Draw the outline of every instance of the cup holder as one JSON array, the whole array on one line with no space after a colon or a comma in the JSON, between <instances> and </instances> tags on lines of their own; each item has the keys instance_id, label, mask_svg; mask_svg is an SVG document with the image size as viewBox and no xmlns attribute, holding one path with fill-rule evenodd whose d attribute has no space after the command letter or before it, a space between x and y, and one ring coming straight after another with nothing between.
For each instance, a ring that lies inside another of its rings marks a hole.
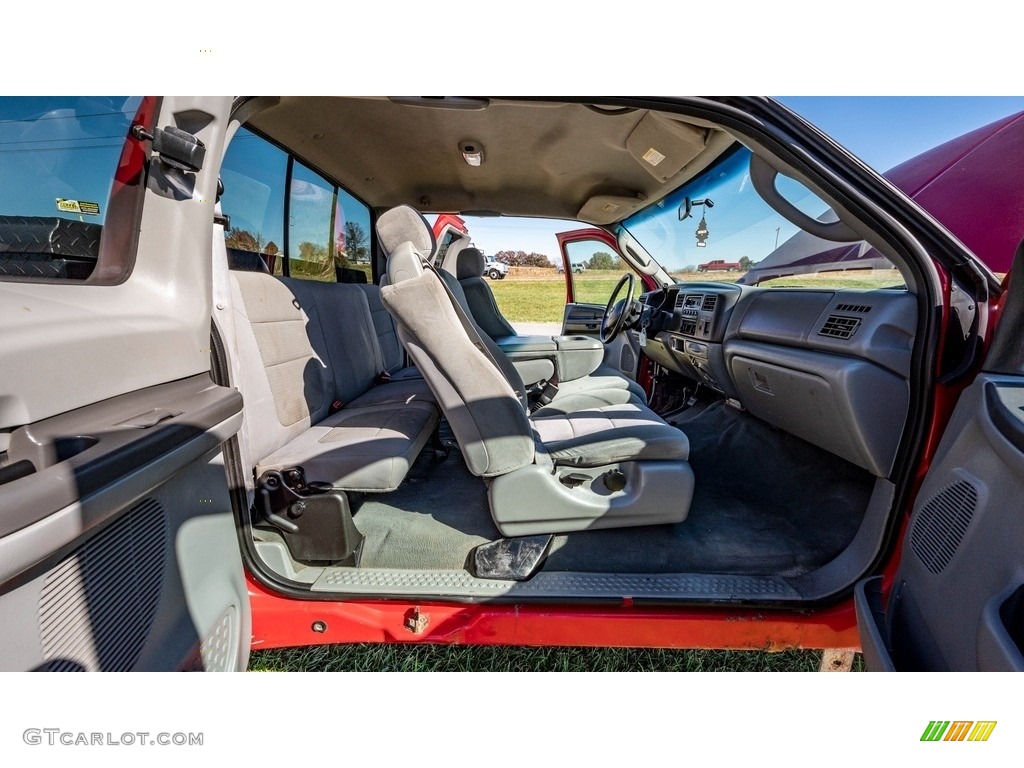
<instances>
[{"instance_id":1,"label":"cup holder","mask_svg":"<svg viewBox=\"0 0 1024 768\"><path fill-rule=\"evenodd\" d=\"M58 438L51 443L55 463L60 463L66 461L71 458L96 445L99 441L97 438L89 436L75 436L71 437L64 437Z\"/></svg>"}]
</instances>

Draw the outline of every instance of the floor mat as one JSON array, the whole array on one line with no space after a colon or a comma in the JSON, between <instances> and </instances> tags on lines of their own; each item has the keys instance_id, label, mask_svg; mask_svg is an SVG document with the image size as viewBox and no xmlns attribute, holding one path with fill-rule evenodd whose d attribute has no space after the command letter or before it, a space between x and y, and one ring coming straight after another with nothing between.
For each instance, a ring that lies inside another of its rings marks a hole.
<instances>
[{"instance_id":1,"label":"floor mat","mask_svg":"<svg viewBox=\"0 0 1024 768\"><path fill-rule=\"evenodd\" d=\"M856 533L875 482L868 472L719 402L704 409L688 411L672 420L687 434L690 442L690 461L697 483L688 519L680 524L576 533L556 536L543 570L642 573L672 572L799 575L826 563L843 550ZM484 481L470 474L456 449L445 461L434 464L429 446L417 460L402 486L394 492L355 499L357 528L366 536L361 564L367 568L462 569L473 547L501 537L491 520Z\"/></svg>"},{"instance_id":2,"label":"floor mat","mask_svg":"<svg viewBox=\"0 0 1024 768\"><path fill-rule=\"evenodd\" d=\"M832 560L851 541L865 512L875 479L869 473L794 436L777 430L751 416L718 403L688 417L686 412L672 421L686 433L690 442L690 462L697 480L689 517L681 524L568 534L556 538L544 569L608 572L680 572L799 575Z\"/></svg>"},{"instance_id":3,"label":"floor mat","mask_svg":"<svg viewBox=\"0 0 1024 768\"><path fill-rule=\"evenodd\" d=\"M478 545L501 537L490 517L485 482L470 473L457 449L453 449L446 460L435 464L432 451L428 443L399 489L387 494L368 494L353 500L357 506L354 520L357 528L366 536L361 561L361 566L373 568L426 569L464 569L470 551ZM450 437L450 431L443 429L441 438Z\"/></svg>"}]
</instances>

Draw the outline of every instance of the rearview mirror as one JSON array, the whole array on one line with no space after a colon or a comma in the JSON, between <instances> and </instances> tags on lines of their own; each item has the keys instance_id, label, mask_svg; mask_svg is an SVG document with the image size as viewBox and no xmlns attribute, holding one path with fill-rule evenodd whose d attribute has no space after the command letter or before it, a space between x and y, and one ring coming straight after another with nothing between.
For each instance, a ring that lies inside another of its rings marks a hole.
<instances>
[{"instance_id":1,"label":"rearview mirror","mask_svg":"<svg viewBox=\"0 0 1024 768\"><path fill-rule=\"evenodd\" d=\"M692 210L694 206L703 206L708 209L714 208L714 202L709 198L698 200L692 200L687 196L680 205L678 211L678 218L680 222L692 216Z\"/></svg>"},{"instance_id":2,"label":"rearview mirror","mask_svg":"<svg viewBox=\"0 0 1024 768\"><path fill-rule=\"evenodd\" d=\"M692 201L687 195L680 205L678 211L678 220L682 221L688 218L692 215Z\"/></svg>"}]
</instances>

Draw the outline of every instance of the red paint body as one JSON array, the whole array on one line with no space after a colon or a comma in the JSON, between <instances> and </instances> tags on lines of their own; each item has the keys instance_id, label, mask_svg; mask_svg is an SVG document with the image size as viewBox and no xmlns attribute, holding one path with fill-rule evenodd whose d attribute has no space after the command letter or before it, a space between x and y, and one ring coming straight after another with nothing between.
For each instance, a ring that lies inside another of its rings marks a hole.
<instances>
[{"instance_id":1,"label":"red paint body","mask_svg":"<svg viewBox=\"0 0 1024 768\"><path fill-rule=\"evenodd\" d=\"M629 605L611 607L585 606L410 603L387 601L301 601L278 596L250 579L249 586L253 615L253 650L306 645L364 642L418 642L550 646L717 648L780 650L788 648L860 648L851 601L809 616L783 612L719 609L681 609L640 607ZM428 621L422 632L414 635L404 624L415 608ZM314 621L325 621L328 630L320 634L311 629Z\"/></svg>"}]
</instances>

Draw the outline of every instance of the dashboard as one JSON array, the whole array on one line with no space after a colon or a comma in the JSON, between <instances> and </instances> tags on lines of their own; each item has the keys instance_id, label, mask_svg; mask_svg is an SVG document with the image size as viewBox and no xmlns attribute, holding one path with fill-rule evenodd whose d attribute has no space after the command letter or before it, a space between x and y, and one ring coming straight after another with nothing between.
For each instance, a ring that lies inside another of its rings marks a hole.
<instances>
[{"instance_id":1,"label":"dashboard","mask_svg":"<svg viewBox=\"0 0 1024 768\"><path fill-rule=\"evenodd\" d=\"M735 397L736 393L730 384L721 351L726 329L736 306L745 291L750 290L738 285L722 283L688 283L645 294L640 298L644 306L641 322L647 321L648 342L644 350L647 355L664 367L698 381L727 396Z\"/></svg>"},{"instance_id":2,"label":"dashboard","mask_svg":"<svg viewBox=\"0 0 1024 768\"><path fill-rule=\"evenodd\" d=\"M918 322L917 297L905 289L843 289L771 288L710 282L677 284L643 295L640 325L647 330L643 353L666 369L682 375L726 397L758 417L884 478L890 472L909 406L911 358Z\"/></svg>"}]
</instances>

